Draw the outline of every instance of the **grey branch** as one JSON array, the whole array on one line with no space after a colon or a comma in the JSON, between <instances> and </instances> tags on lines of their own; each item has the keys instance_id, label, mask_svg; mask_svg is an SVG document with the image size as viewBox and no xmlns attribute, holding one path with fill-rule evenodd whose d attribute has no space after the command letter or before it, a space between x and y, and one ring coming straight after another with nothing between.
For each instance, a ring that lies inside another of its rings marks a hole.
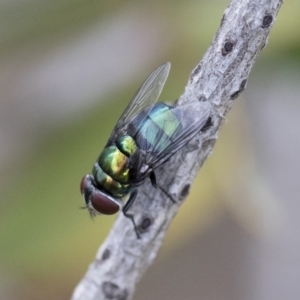
<instances>
[{"instance_id":1,"label":"grey branch","mask_svg":"<svg viewBox=\"0 0 300 300\"><path fill-rule=\"evenodd\" d=\"M156 171L156 175L159 183L163 183L163 188L178 201L176 205L159 189L155 189L148 181L139 190L139 197L130 210L134 215L142 239L137 239L131 221L120 213L111 232L99 250L94 261L81 281L76 288L72 297L73 300L119 299L132 299L136 284L155 258L171 221L188 193L189 187L200 168L211 152L216 141L218 132L224 120L224 117L232 106L234 101L245 88L250 71L260 51L265 47L270 30L274 23L283 0L233 0L225 11L219 28L212 43L201 61L192 72L184 93L178 100L178 105L184 104L196 101L208 101L211 105L211 121L212 125L205 133L201 132L181 151Z\"/></svg>"}]
</instances>

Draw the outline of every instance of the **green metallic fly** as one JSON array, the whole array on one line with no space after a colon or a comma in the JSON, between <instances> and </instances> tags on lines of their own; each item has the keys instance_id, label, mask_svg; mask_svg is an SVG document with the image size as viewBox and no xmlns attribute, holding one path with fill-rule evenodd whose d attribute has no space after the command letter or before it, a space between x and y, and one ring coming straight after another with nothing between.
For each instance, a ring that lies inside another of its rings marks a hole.
<instances>
[{"instance_id":1,"label":"green metallic fly","mask_svg":"<svg viewBox=\"0 0 300 300\"><path fill-rule=\"evenodd\" d=\"M104 149L101 153L93 168L92 173L83 177L80 188L88 210L92 217L99 213L109 215L117 213L121 208L125 217L131 219L137 235L139 237L138 230L132 214L128 213L130 207L136 199L139 187L149 177L153 186L157 187L154 170L165 162L181 148L189 142L199 131L204 130L210 118L210 106L205 102L198 102L181 106L172 106L165 103L156 103L168 76L170 68L170 63L165 63L154 71L141 86L120 118L111 135ZM128 201L123 205L122 199L129 195Z\"/></svg>"}]
</instances>

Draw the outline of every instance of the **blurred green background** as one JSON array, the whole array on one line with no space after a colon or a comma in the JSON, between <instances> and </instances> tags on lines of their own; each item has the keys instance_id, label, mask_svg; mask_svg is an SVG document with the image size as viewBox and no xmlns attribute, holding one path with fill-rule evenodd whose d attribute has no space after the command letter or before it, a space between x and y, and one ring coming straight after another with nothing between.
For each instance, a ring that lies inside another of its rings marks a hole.
<instances>
[{"instance_id":1,"label":"blurred green background","mask_svg":"<svg viewBox=\"0 0 300 300\"><path fill-rule=\"evenodd\" d=\"M86 271L98 248L114 222L114 217L99 217L92 223L86 211L79 209L83 204L79 191L81 177L89 172L118 118L139 86L152 70L167 60L172 63L172 69L161 99L171 101L177 99L183 91L189 75L204 54L218 28L223 12L230 1L181 1L177 0L155 1L0 0L0 162L1 166L0 237L0 299L69 299L75 286ZM176 217L157 260L137 288L136 299L203 299L207 300L264 299L298 299L300 291L300 220L299 181L300 159L299 127L300 61L299 1L286 1L279 14L268 43L257 61L249 80L246 92L237 100L222 129L213 153L201 170L193 186L190 196Z\"/></svg>"}]
</instances>

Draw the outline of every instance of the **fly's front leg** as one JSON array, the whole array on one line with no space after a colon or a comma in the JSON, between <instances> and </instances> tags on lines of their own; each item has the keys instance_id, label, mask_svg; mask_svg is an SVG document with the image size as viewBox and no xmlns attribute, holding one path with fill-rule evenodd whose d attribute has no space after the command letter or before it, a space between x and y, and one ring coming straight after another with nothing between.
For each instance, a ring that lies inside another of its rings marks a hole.
<instances>
[{"instance_id":1,"label":"fly's front leg","mask_svg":"<svg viewBox=\"0 0 300 300\"><path fill-rule=\"evenodd\" d=\"M177 203L177 202L163 187L157 184L156 177L154 171L152 171L149 176L150 179L152 184L155 188L159 188L173 203Z\"/></svg>"},{"instance_id":2,"label":"fly's front leg","mask_svg":"<svg viewBox=\"0 0 300 300\"><path fill-rule=\"evenodd\" d=\"M139 235L137 227L134 219L134 215L127 212L136 199L138 192L137 188L136 190L135 188L131 193L129 198L122 210L123 213L125 217L130 219L132 221L134 228L135 231L138 239L140 239L140 235Z\"/></svg>"}]
</instances>

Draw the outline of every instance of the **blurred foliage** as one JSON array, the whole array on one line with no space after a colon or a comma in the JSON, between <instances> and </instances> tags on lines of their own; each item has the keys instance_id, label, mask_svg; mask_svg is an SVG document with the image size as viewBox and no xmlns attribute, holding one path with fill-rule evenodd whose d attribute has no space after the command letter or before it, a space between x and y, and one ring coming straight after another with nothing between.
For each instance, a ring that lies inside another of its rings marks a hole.
<instances>
[{"instance_id":1,"label":"blurred foliage","mask_svg":"<svg viewBox=\"0 0 300 300\"><path fill-rule=\"evenodd\" d=\"M11 291L17 284L22 292L13 294L21 299L61 299L71 293L75 284L80 280L100 243L104 239L113 223L114 217L98 217L93 223L89 218L87 212L78 208L83 205L79 190L79 182L83 175L89 172L98 154L103 147L118 117L140 83L140 79L134 82L126 91L116 88L115 92L107 97L106 102L93 105L74 115L71 121L54 128L33 145L29 153L16 158L6 175L10 183L1 187L2 200L0 226L0 255L1 277L10 278ZM84 32L89 25L99 20L107 21L120 10L141 10L142 14L151 13L169 23L169 33L172 39L171 49L167 59L173 63L173 69L161 99L176 99L182 92L189 74L196 63L200 60L219 25L222 14L229 1L116 1L80 1L68 0L40 1L26 0L0 3L0 53L2 61L13 52L20 52L28 46L37 43L58 44L63 37ZM247 129L247 120L236 116L244 116L242 105L235 109L236 121L229 117L231 124L224 126L214 154L209 159L195 183L191 192L191 198L184 205L171 227L163 253L193 237L194 231L202 230L217 219L222 210L224 196L238 177L246 176L245 168L241 170L241 164L252 171L254 160L251 141L242 139L244 130L248 130L249 137L251 130ZM299 1L285 3L270 36L270 41L261 59L289 55L294 59L299 59L299 44L300 35L294 33L295 23L300 6ZM224 177L224 172L227 168L232 170L231 176ZM160 53L157 53L157 60L161 61Z\"/></svg>"}]
</instances>

